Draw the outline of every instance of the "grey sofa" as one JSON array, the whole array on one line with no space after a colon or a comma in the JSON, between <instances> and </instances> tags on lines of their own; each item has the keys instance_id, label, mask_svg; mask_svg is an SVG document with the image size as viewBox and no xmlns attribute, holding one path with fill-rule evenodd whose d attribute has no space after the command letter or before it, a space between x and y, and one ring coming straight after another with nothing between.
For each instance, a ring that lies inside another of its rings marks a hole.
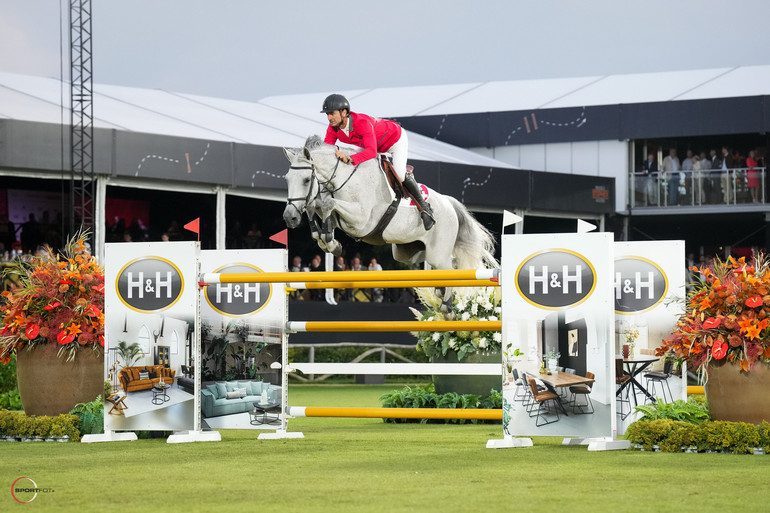
<instances>
[{"instance_id":1,"label":"grey sofa","mask_svg":"<svg viewBox=\"0 0 770 513\"><path fill-rule=\"evenodd\" d=\"M231 381L227 382L220 382L204 385L201 391L201 409L203 417L207 418L244 412L251 410L254 402L260 402L263 390L267 390L269 402L278 402L281 398L281 387L263 381ZM234 393L238 389L246 389L246 397L227 398L228 392Z\"/></svg>"}]
</instances>

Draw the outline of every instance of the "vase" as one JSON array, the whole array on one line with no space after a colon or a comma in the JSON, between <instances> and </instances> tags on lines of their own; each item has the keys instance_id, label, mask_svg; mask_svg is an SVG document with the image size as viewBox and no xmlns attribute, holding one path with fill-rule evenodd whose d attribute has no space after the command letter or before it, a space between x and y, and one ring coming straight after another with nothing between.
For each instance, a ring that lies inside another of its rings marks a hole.
<instances>
[{"instance_id":1,"label":"vase","mask_svg":"<svg viewBox=\"0 0 770 513\"><path fill-rule=\"evenodd\" d=\"M718 420L759 424L764 420L770 421L770 369L770 365L760 362L755 363L750 372L739 372L739 365L723 361L712 361L708 369L708 380L705 386L706 398L712 420Z\"/></svg>"},{"instance_id":2,"label":"vase","mask_svg":"<svg viewBox=\"0 0 770 513\"><path fill-rule=\"evenodd\" d=\"M17 352L17 381L23 409L27 415L41 415L54 416L67 413L73 409L76 404L93 401L104 392L104 357L102 352L82 347L71 362L57 356L58 344L49 343L44 345L39 345L30 350L23 348Z\"/></svg>"},{"instance_id":3,"label":"vase","mask_svg":"<svg viewBox=\"0 0 770 513\"><path fill-rule=\"evenodd\" d=\"M460 363L499 363L501 367L500 375L487 376L483 375L478 376L470 375L433 375L433 381L436 393L441 394L454 392L460 394L473 394L485 397L490 395L490 390L494 389L500 391L502 387L502 359L500 351L491 351L493 352L467 354ZM431 359L432 363L458 363L457 353L453 351L448 351L446 356L438 356Z\"/></svg>"}]
</instances>

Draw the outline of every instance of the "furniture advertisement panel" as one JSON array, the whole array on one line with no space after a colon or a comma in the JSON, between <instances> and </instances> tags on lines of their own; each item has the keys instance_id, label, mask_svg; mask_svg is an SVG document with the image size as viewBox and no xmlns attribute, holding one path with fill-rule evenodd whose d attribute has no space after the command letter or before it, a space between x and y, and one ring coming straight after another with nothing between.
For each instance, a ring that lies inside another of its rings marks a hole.
<instances>
[{"instance_id":1,"label":"furniture advertisement panel","mask_svg":"<svg viewBox=\"0 0 770 513\"><path fill-rule=\"evenodd\" d=\"M655 350L672 331L684 307L686 270L684 241L615 242L615 284L614 292L616 341L615 346L616 355L624 360L624 373L629 376L629 382L623 387L629 389L628 404L622 404L623 410L619 418L618 433L622 434L628 425L639 418L639 414L633 413L634 406L655 400L670 402L677 399L686 400L687 393L686 380L675 374L672 364L655 355Z\"/></svg>"},{"instance_id":2,"label":"furniture advertisement panel","mask_svg":"<svg viewBox=\"0 0 770 513\"><path fill-rule=\"evenodd\" d=\"M566 436L580 438L613 436L616 424L614 351L615 347L613 295L613 235L609 233L560 234L503 235L502 239L503 339L503 355L505 366L503 389L503 431L506 436Z\"/></svg>"},{"instance_id":3,"label":"furniture advertisement panel","mask_svg":"<svg viewBox=\"0 0 770 513\"><path fill-rule=\"evenodd\" d=\"M138 430L177 431L193 429L195 420L194 391L180 386L179 379L188 365L196 360L197 343L196 316L198 305L198 264L199 242L155 242L151 243L109 243L105 249L105 380L109 382L112 393L105 398L105 431L133 431Z\"/></svg>"},{"instance_id":4,"label":"furniture advertisement panel","mask_svg":"<svg viewBox=\"0 0 770 513\"><path fill-rule=\"evenodd\" d=\"M204 287L201 292L201 375L200 396L202 429L285 429L284 405L286 396L279 363L286 361L284 336L287 302L284 283L214 283ZM257 249L253 250L205 250L201 252L201 273L241 273L286 272L287 253L285 249Z\"/></svg>"}]
</instances>

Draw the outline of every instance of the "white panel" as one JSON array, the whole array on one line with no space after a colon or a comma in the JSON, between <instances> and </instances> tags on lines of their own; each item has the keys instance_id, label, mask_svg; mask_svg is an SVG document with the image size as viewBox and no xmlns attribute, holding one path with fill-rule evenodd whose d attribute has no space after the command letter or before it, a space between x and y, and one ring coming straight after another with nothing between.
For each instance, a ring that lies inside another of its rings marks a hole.
<instances>
[{"instance_id":1,"label":"white panel","mask_svg":"<svg viewBox=\"0 0 770 513\"><path fill-rule=\"evenodd\" d=\"M611 177L615 177L615 192L616 196L615 211L621 211L625 210L628 203L628 180L629 144L625 141L610 140L610 141L599 141L599 164L598 168L600 176Z\"/></svg>"},{"instance_id":2,"label":"white panel","mask_svg":"<svg viewBox=\"0 0 770 513\"><path fill-rule=\"evenodd\" d=\"M599 153L598 142L594 141L586 141L582 142L576 142L572 144L573 174L590 175L595 176L599 174Z\"/></svg>"},{"instance_id":3,"label":"white panel","mask_svg":"<svg viewBox=\"0 0 770 513\"><path fill-rule=\"evenodd\" d=\"M515 146L511 146L495 147L493 150L495 159L523 169L521 162L521 147L517 145Z\"/></svg>"},{"instance_id":4,"label":"white panel","mask_svg":"<svg viewBox=\"0 0 770 513\"><path fill-rule=\"evenodd\" d=\"M506 81L490 82L438 105L420 114L425 115L509 111L535 109L553 100L571 92L580 89L602 77L562 78L554 79Z\"/></svg>"},{"instance_id":5,"label":"white panel","mask_svg":"<svg viewBox=\"0 0 770 513\"><path fill-rule=\"evenodd\" d=\"M770 82L770 66L749 66L736 68L681 95L675 98L678 100L751 96L767 95Z\"/></svg>"},{"instance_id":6,"label":"white panel","mask_svg":"<svg viewBox=\"0 0 770 513\"><path fill-rule=\"evenodd\" d=\"M612 75L595 82L584 88L561 97L546 105L549 108L595 105L610 105L628 103L636 103L669 101L685 92L713 79L729 70L725 69L691 70L670 72L618 75Z\"/></svg>"},{"instance_id":7,"label":"white panel","mask_svg":"<svg viewBox=\"0 0 770 513\"><path fill-rule=\"evenodd\" d=\"M520 146L520 166L524 169L537 171L546 170L545 163L545 149L543 144L534 144L530 145L524 145Z\"/></svg>"},{"instance_id":8,"label":"white panel","mask_svg":"<svg viewBox=\"0 0 770 513\"><path fill-rule=\"evenodd\" d=\"M550 172L555 172L572 174L573 172L572 168L573 164L572 159L572 143L550 143L546 145L545 169Z\"/></svg>"}]
</instances>

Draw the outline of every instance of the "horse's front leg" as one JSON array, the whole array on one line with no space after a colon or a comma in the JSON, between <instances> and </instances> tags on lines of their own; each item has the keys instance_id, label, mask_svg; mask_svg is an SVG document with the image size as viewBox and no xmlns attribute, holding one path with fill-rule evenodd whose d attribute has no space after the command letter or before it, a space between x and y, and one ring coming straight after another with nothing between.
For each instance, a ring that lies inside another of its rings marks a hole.
<instances>
[{"instance_id":1,"label":"horse's front leg","mask_svg":"<svg viewBox=\"0 0 770 513\"><path fill-rule=\"evenodd\" d=\"M310 219L311 233L318 245L324 252L328 252L340 257L342 253L342 246L334 237L334 221L330 214L324 218L320 209L314 208L309 210L308 215Z\"/></svg>"}]
</instances>

